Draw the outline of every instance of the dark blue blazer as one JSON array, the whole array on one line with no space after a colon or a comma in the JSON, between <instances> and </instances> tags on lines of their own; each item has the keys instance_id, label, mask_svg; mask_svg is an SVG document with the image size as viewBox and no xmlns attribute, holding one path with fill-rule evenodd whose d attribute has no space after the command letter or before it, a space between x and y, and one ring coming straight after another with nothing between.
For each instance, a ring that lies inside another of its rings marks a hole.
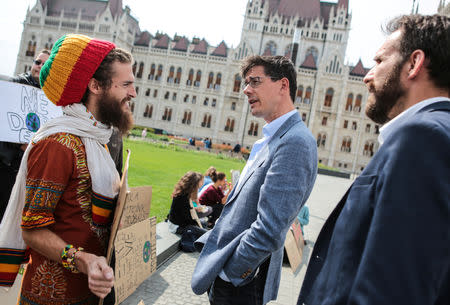
<instances>
[{"instance_id":1,"label":"dark blue blazer","mask_svg":"<svg viewBox=\"0 0 450 305\"><path fill-rule=\"evenodd\" d=\"M312 254L297 304L317 305L358 304L373 305L403 304L407 305L450 304L450 283L449 279L450 245L450 102L439 102L427 106L414 115L388 137L365 169L343 197L322 228Z\"/></svg>"}]
</instances>

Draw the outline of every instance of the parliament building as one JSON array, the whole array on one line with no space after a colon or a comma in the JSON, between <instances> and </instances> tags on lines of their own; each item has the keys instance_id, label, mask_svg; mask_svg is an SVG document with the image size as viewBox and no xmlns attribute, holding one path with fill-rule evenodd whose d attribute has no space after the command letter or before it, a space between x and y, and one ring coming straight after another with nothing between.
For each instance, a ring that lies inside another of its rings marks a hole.
<instances>
[{"instance_id":1,"label":"parliament building","mask_svg":"<svg viewBox=\"0 0 450 305\"><path fill-rule=\"evenodd\" d=\"M137 96L131 104L136 125L163 130L170 134L199 138L210 137L213 143L224 143L233 146L238 143L250 149L253 143L262 136L263 120L252 116L241 86L242 79L239 74L240 61L251 54L270 55L283 55L292 59L297 69L297 94L294 104L303 120L317 140L319 160L323 164L357 174L361 172L378 148L377 139L380 127L365 116L364 109L368 94L363 78L369 69L360 61L354 66L346 65L344 61L352 19L347 0L332 2L316 0L247 0L240 42L235 48L230 48L224 40L217 46L210 45L206 39L195 38L189 39L180 35L172 37L160 32L154 33L141 29L138 21L131 12L131 8L123 5L121 0L37 0L34 6L27 11L15 70L16 74L28 71L37 52L44 48L50 49L58 38L67 33L79 33L101 39L112 41L133 54Z\"/></svg>"}]
</instances>

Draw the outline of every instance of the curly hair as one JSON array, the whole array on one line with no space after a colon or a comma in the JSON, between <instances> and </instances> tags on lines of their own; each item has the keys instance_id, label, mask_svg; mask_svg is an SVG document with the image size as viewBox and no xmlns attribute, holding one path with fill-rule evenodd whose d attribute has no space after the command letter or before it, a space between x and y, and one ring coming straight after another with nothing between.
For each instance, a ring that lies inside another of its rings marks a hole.
<instances>
[{"instance_id":1,"label":"curly hair","mask_svg":"<svg viewBox=\"0 0 450 305\"><path fill-rule=\"evenodd\" d=\"M172 198L179 197L177 196L187 195L189 196L195 192L197 192L199 183L203 178L203 175L197 172L189 171L179 180L175 186L172 194Z\"/></svg>"},{"instance_id":2,"label":"curly hair","mask_svg":"<svg viewBox=\"0 0 450 305\"><path fill-rule=\"evenodd\" d=\"M430 76L436 86L440 88L450 90L450 57L448 54L450 47L450 18L442 15L434 15L430 16L418 15L405 15L392 19L386 26L384 30L388 35L398 30L402 31L399 50L405 62L412 52L419 49L423 51L428 62L426 66Z\"/></svg>"}]
</instances>

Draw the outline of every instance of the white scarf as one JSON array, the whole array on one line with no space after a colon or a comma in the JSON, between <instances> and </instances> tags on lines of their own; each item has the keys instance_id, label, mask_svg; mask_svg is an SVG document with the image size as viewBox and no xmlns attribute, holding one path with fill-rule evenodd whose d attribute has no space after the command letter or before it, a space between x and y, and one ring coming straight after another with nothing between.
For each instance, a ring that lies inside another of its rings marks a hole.
<instances>
[{"instance_id":1,"label":"white scarf","mask_svg":"<svg viewBox=\"0 0 450 305\"><path fill-rule=\"evenodd\" d=\"M36 143L50 135L62 132L71 134L80 137L85 147L88 168L91 178L93 192L109 198L114 198L117 194L119 189L120 179L114 163L109 153L104 146L109 140L112 132L111 128L95 120L92 114L88 111L86 107L80 103L77 103L62 107L64 115L50 121L39 129L32 139L32 143ZM21 227L22 213L25 203L25 186L27 174L27 163L29 153L33 146L31 143L27 148L23 156L19 170L0 228L0 248L10 248L20 250L27 248L23 240Z\"/></svg>"}]
</instances>

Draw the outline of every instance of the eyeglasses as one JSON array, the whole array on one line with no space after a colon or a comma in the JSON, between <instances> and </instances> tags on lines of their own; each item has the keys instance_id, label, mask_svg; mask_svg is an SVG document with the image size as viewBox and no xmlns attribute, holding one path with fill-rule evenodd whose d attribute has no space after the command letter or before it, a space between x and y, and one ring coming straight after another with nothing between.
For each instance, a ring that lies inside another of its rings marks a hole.
<instances>
[{"instance_id":1,"label":"eyeglasses","mask_svg":"<svg viewBox=\"0 0 450 305\"><path fill-rule=\"evenodd\" d=\"M255 77L249 77L249 80L242 83L242 87L243 91L249 84L251 86L249 87L255 88L259 87L261 85L262 81L261 79L265 78L269 78L273 80L279 80L275 78L270 76L257 76Z\"/></svg>"},{"instance_id":2,"label":"eyeglasses","mask_svg":"<svg viewBox=\"0 0 450 305\"><path fill-rule=\"evenodd\" d=\"M39 59L33 61L34 64L39 66L40 65L45 63L46 62Z\"/></svg>"}]
</instances>

